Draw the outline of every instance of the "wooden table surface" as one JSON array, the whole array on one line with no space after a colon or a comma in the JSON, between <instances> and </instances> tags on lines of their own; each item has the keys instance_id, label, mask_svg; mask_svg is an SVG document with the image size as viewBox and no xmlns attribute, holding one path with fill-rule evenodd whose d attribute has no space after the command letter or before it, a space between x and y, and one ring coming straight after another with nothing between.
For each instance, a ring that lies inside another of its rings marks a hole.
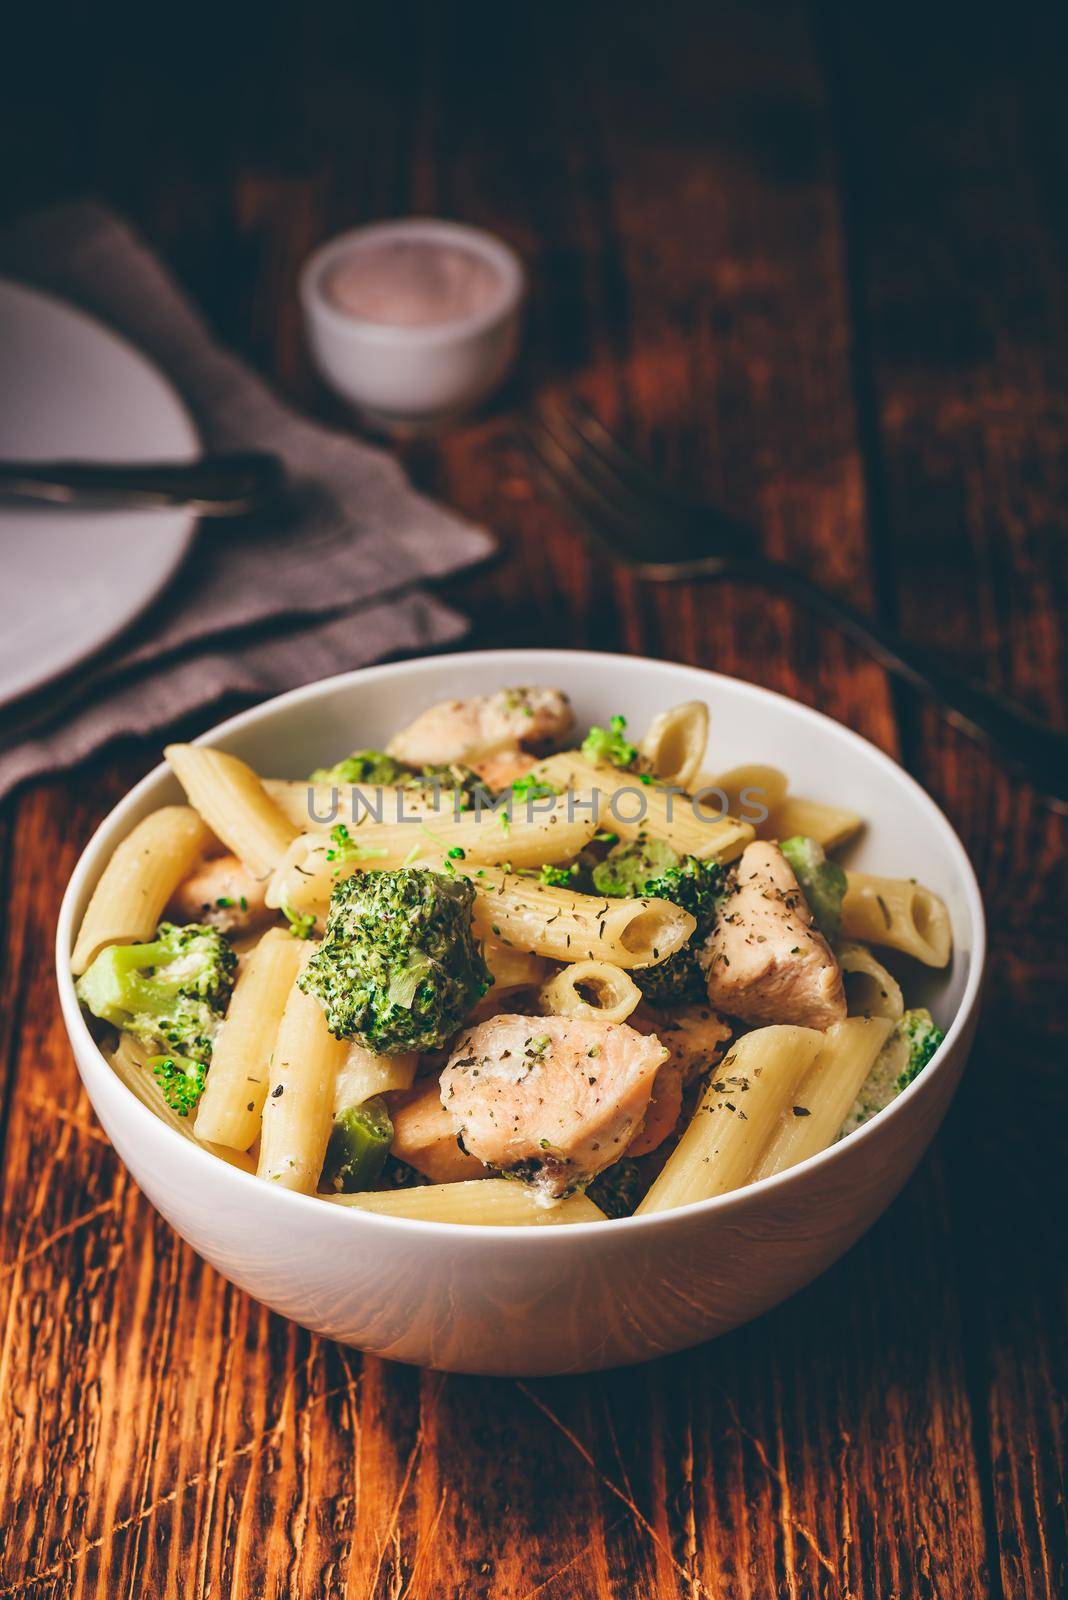
<instances>
[{"instance_id":1,"label":"wooden table surface","mask_svg":"<svg viewBox=\"0 0 1068 1600\"><path fill-rule=\"evenodd\" d=\"M1065 822L831 631L757 589L724 585L655 591L594 563L511 451L508 418L527 391L578 388L657 462L763 528L768 545L1064 725L1068 490L1068 122L1058 49L1040 21L1015 13L1011 28L887 9L762 4L418 7L314 9L245 28L220 15L209 32L120 37L88 9L61 54L6 88L5 125L19 134L13 207L89 185L136 218L229 339L301 405L335 418L302 353L293 279L303 256L326 235L363 219L413 210L454 214L501 231L530 261L535 293L522 379L488 417L408 454L419 481L500 533L502 560L445 590L473 619L471 643L564 644L654 655L732 672L829 712L905 762L961 831L984 885L993 936L988 1000L971 1069L932 1154L881 1223L822 1280L753 1326L675 1359L602 1376L526 1383L445 1377L359 1357L271 1316L198 1261L134 1190L87 1106L56 1010L49 946L62 885L97 819L157 758L141 743L23 794L3 809L3 1198L0 1283L0 1596L491 1597L1060 1597L1066 1590L1064 1403Z\"/></svg>"}]
</instances>

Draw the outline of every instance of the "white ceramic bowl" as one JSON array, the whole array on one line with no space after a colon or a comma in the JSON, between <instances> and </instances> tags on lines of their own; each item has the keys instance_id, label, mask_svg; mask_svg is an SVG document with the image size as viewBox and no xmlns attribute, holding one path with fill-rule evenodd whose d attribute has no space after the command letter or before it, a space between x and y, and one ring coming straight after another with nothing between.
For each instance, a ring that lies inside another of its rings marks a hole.
<instances>
[{"instance_id":1,"label":"white ceramic bowl","mask_svg":"<svg viewBox=\"0 0 1068 1600\"><path fill-rule=\"evenodd\" d=\"M488 1229L396 1219L348 1210L270 1186L219 1161L166 1127L125 1088L95 1045L78 1006L68 966L73 937L92 888L116 844L146 812L180 797L175 779L160 765L119 804L91 839L65 893L57 933L58 980L64 1018L87 1092L106 1131L139 1186L182 1236L229 1279L287 1317L330 1337L394 1359L457 1371L528 1376L609 1367L677 1351L751 1319L805 1285L853 1244L898 1193L928 1145L956 1087L974 1034L986 943L980 894L963 847L942 813L910 777L865 740L817 713L755 686L685 666L589 653L529 650L445 656L358 671L291 692L222 724L204 739L243 757L263 773L298 776L358 745L374 746L430 702L513 684L543 682L567 689L583 724L623 710L638 729L669 704L700 697L712 708L709 766L724 769L750 758L781 764L800 794L850 805L871 824L851 857L855 864L919 878L945 897L953 923L955 952L947 974L909 971L909 1001L929 1004L948 1035L927 1070L887 1109L855 1135L784 1174L719 1198L651 1217L553 1228Z\"/></svg>"},{"instance_id":2,"label":"white ceramic bowl","mask_svg":"<svg viewBox=\"0 0 1068 1600\"><path fill-rule=\"evenodd\" d=\"M519 345L525 278L518 256L501 240L481 230L452 222L421 217L364 226L336 237L311 255L302 272L300 290L310 351L324 379L369 421L389 431L413 432L428 429L474 408L496 388L512 365ZM499 281L499 292L486 309L468 317L430 325L389 325L363 320L338 308L324 288L334 267L368 245L415 239L461 247L493 265Z\"/></svg>"}]
</instances>

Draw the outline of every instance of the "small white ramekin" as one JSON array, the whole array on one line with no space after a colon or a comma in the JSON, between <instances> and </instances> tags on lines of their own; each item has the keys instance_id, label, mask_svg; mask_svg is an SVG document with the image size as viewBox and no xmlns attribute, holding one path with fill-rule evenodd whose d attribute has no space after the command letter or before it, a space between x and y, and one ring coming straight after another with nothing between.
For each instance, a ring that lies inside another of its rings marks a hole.
<instances>
[{"instance_id":1,"label":"small white ramekin","mask_svg":"<svg viewBox=\"0 0 1068 1600\"><path fill-rule=\"evenodd\" d=\"M497 387L511 367L518 350L526 280L520 259L507 244L487 232L459 223L429 218L412 218L363 226L345 233L321 246L304 265L299 284L310 351L324 380L369 422L387 431L406 433L428 430L473 409ZM491 305L474 315L429 325L389 325L361 319L337 307L324 289L332 268L367 244L416 239L462 247L492 264L501 286Z\"/></svg>"}]
</instances>

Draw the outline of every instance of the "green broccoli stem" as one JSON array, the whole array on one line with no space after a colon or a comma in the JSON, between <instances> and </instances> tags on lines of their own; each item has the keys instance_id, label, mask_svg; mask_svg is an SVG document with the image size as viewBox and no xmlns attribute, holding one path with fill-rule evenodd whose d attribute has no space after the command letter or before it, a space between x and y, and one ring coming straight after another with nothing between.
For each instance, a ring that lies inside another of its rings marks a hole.
<instances>
[{"instance_id":1,"label":"green broccoli stem","mask_svg":"<svg viewBox=\"0 0 1068 1600\"><path fill-rule=\"evenodd\" d=\"M162 1012L183 989L183 975L144 977L144 969L173 963L173 951L158 942L142 945L114 945L101 952L80 980L79 991L83 1001L95 1015L120 1028L132 1015Z\"/></svg>"},{"instance_id":2,"label":"green broccoli stem","mask_svg":"<svg viewBox=\"0 0 1068 1600\"><path fill-rule=\"evenodd\" d=\"M394 1131L385 1102L378 1096L361 1104L345 1108L335 1118L324 1162L320 1187L329 1190L351 1193L367 1190L379 1179L391 1147Z\"/></svg>"},{"instance_id":3,"label":"green broccoli stem","mask_svg":"<svg viewBox=\"0 0 1068 1600\"><path fill-rule=\"evenodd\" d=\"M818 842L806 836L799 835L780 841L779 848L795 876L814 921L825 938L833 944L841 932L841 908L847 885L846 874L839 864L828 858Z\"/></svg>"}]
</instances>

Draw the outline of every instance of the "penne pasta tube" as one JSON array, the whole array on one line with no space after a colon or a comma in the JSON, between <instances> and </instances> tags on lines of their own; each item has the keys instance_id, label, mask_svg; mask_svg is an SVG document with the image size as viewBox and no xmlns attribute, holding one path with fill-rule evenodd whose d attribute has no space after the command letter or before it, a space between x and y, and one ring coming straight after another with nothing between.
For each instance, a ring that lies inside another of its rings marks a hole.
<instances>
[{"instance_id":1,"label":"penne pasta tube","mask_svg":"<svg viewBox=\"0 0 1068 1600\"><path fill-rule=\"evenodd\" d=\"M307 781L264 778L261 782L265 793L282 814L301 832L320 830L327 832L339 822L348 826L361 825L367 820L396 824L406 817L439 815L453 817L455 810L451 793L443 792L436 806L432 790L403 789L386 786L313 783Z\"/></svg>"},{"instance_id":2,"label":"penne pasta tube","mask_svg":"<svg viewBox=\"0 0 1068 1600\"><path fill-rule=\"evenodd\" d=\"M745 1184L777 1129L784 1109L794 1106L797 1087L823 1047L824 1035L813 1029L775 1024L743 1035L718 1064L690 1122L663 1169L636 1210L636 1215L655 1213L728 1192Z\"/></svg>"},{"instance_id":3,"label":"penne pasta tube","mask_svg":"<svg viewBox=\"0 0 1068 1600\"><path fill-rule=\"evenodd\" d=\"M268 1096L264 1104L257 1175L284 1187L311 1195L316 1190L333 1121L336 1078L347 1056L348 1044L331 1036L319 1003L294 984L287 997L270 1063ZM301 950L300 975L317 946L305 943Z\"/></svg>"},{"instance_id":4,"label":"penne pasta tube","mask_svg":"<svg viewBox=\"0 0 1068 1600\"><path fill-rule=\"evenodd\" d=\"M302 944L285 931L274 929L268 931L242 962L226 1015L215 1039L205 1089L198 1108L195 1125L196 1136L239 1150L248 1150L259 1134L264 1102L268 1091L269 1062L279 1029L283 1011L301 963Z\"/></svg>"},{"instance_id":5,"label":"penne pasta tube","mask_svg":"<svg viewBox=\"0 0 1068 1600\"><path fill-rule=\"evenodd\" d=\"M379 1214L419 1220L486 1226L543 1226L607 1220L604 1213L584 1195L576 1194L551 1204L545 1204L516 1180L487 1178L393 1190L328 1196L328 1202Z\"/></svg>"},{"instance_id":6,"label":"penne pasta tube","mask_svg":"<svg viewBox=\"0 0 1068 1600\"><path fill-rule=\"evenodd\" d=\"M334 1115L351 1106L359 1106L377 1095L410 1089L415 1079L419 1058L416 1052L394 1055L377 1055L356 1042L348 1043L344 1059L336 1077L334 1099Z\"/></svg>"},{"instance_id":7,"label":"penne pasta tube","mask_svg":"<svg viewBox=\"0 0 1068 1600\"><path fill-rule=\"evenodd\" d=\"M258 878L266 878L276 867L295 835L295 827L268 797L256 773L245 763L229 753L198 746L176 744L165 747L166 758L192 804L214 833Z\"/></svg>"},{"instance_id":8,"label":"penne pasta tube","mask_svg":"<svg viewBox=\"0 0 1068 1600\"><path fill-rule=\"evenodd\" d=\"M835 951L842 972L849 1013L853 1015L866 1015L889 1018L894 1022L902 1016L904 1008L903 996L900 986L890 972L880 963L867 946L851 941L842 941Z\"/></svg>"},{"instance_id":9,"label":"penne pasta tube","mask_svg":"<svg viewBox=\"0 0 1068 1600\"><path fill-rule=\"evenodd\" d=\"M532 770L536 779L575 793L573 807L595 805L598 826L625 839L649 837L665 840L680 854L725 863L735 859L755 836L753 826L732 816L720 816L721 807L715 800L706 807L687 794L652 783L643 783L639 774L590 763L577 752L565 752L548 758Z\"/></svg>"},{"instance_id":10,"label":"penne pasta tube","mask_svg":"<svg viewBox=\"0 0 1068 1600\"><path fill-rule=\"evenodd\" d=\"M633 1012L642 999L641 991L630 976L619 967L603 961L583 960L565 967L542 986L538 997L543 1008L550 1015L570 1016L610 1023L622 1023Z\"/></svg>"},{"instance_id":11,"label":"penne pasta tube","mask_svg":"<svg viewBox=\"0 0 1068 1600\"><path fill-rule=\"evenodd\" d=\"M755 1181L782 1171L831 1146L893 1028L892 1019L880 1016L850 1018L827 1029L819 1052L792 1092L793 1104L782 1106L778 1124L747 1181Z\"/></svg>"},{"instance_id":12,"label":"penne pasta tube","mask_svg":"<svg viewBox=\"0 0 1068 1600\"><path fill-rule=\"evenodd\" d=\"M847 938L899 950L932 967L944 967L949 963L952 947L952 933L948 912L943 901L930 890L914 881L848 871L846 891L842 906L842 934Z\"/></svg>"},{"instance_id":13,"label":"penne pasta tube","mask_svg":"<svg viewBox=\"0 0 1068 1600\"><path fill-rule=\"evenodd\" d=\"M694 787L697 793L707 792L708 802L717 801L722 805L725 799L727 812L751 823L760 831L766 824L766 818L781 805L787 789L787 777L781 770L773 766L748 762L717 775L703 774L697 778Z\"/></svg>"},{"instance_id":14,"label":"penne pasta tube","mask_svg":"<svg viewBox=\"0 0 1068 1600\"><path fill-rule=\"evenodd\" d=\"M639 751L650 771L663 782L688 791L707 749L709 726L708 706L702 701L691 701L672 707L656 716L639 745Z\"/></svg>"},{"instance_id":15,"label":"penne pasta tube","mask_svg":"<svg viewBox=\"0 0 1068 1600\"><path fill-rule=\"evenodd\" d=\"M305 833L293 841L278 865L266 892L267 905L321 913L327 908L335 881L360 869L379 870L403 867L418 859L421 864L449 861L450 871L471 866L507 864L521 868L571 861L590 841L597 825L589 812L568 817L567 801L561 800L546 810L514 815L510 823L505 813L485 811L435 815L422 823L378 823L366 818L351 828L346 851L320 831Z\"/></svg>"},{"instance_id":16,"label":"penne pasta tube","mask_svg":"<svg viewBox=\"0 0 1068 1600\"><path fill-rule=\"evenodd\" d=\"M605 961L626 969L657 964L685 944L697 926L694 917L670 901L654 899L611 899L547 885L487 867L465 873L476 889L473 923L479 938L506 942L518 949L567 963L580 960Z\"/></svg>"},{"instance_id":17,"label":"penne pasta tube","mask_svg":"<svg viewBox=\"0 0 1068 1600\"><path fill-rule=\"evenodd\" d=\"M79 931L72 957L72 971L80 977L104 947L119 942L148 942L153 936L163 912L174 891L213 842L212 833L193 808L178 805L161 808L142 819L116 848L92 894Z\"/></svg>"},{"instance_id":18,"label":"penne pasta tube","mask_svg":"<svg viewBox=\"0 0 1068 1600\"><path fill-rule=\"evenodd\" d=\"M543 958L529 952L518 950L489 937L483 944L483 958L493 976L494 984L487 997L498 996L502 993L513 989L537 987L546 979L551 969L548 962Z\"/></svg>"},{"instance_id":19,"label":"penne pasta tube","mask_svg":"<svg viewBox=\"0 0 1068 1600\"><path fill-rule=\"evenodd\" d=\"M800 836L812 838L828 852L836 849L860 832L864 822L857 813L842 807L830 805L787 794L772 811L767 821L757 826L760 838L779 840Z\"/></svg>"}]
</instances>

